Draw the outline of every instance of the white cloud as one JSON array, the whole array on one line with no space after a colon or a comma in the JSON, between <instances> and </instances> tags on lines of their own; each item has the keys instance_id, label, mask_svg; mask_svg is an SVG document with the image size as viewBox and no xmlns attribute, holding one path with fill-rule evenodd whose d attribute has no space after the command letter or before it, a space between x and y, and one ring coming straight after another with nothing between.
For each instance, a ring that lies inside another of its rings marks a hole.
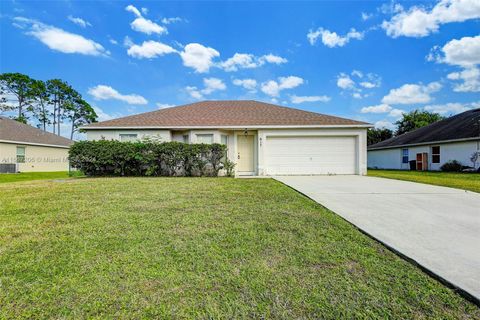
<instances>
[{"instance_id":1,"label":"white cloud","mask_svg":"<svg viewBox=\"0 0 480 320\"><path fill-rule=\"evenodd\" d=\"M200 89L194 86L187 86L185 89L190 96L195 99L199 100L204 98L204 95L208 95L216 91L221 91L226 89L226 85L225 84L221 79L215 78L203 78L204 88L200 90Z\"/></svg>"},{"instance_id":2,"label":"white cloud","mask_svg":"<svg viewBox=\"0 0 480 320\"><path fill-rule=\"evenodd\" d=\"M480 64L480 35L473 37L464 37L460 39L454 39L445 44L442 48L435 46L427 57L428 60L464 67L469 67Z\"/></svg>"},{"instance_id":3,"label":"white cloud","mask_svg":"<svg viewBox=\"0 0 480 320\"><path fill-rule=\"evenodd\" d=\"M144 18L138 9L132 5L128 5L125 9L128 11L133 13L136 17L134 21L130 25L133 30L144 33L149 35L154 34L160 34L167 33L167 29L148 19Z\"/></svg>"},{"instance_id":4,"label":"white cloud","mask_svg":"<svg viewBox=\"0 0 480 320\"><path fill-rule=\"evenodd\" d=\"M278 77L278 81L272 80L262 83L261 88L262 92L268 95L273 97L277 97L282 90L294 88L302 84L303 84L304 80L302 78L294 76L289 76L287 77Z\"/></svg>"},{"instance_id":5,"label":"white cloud","mask_svg":"<svg viewBox=\"0 0 480 320\"><path fill-rule=\"evenodd\" d=\"M89 89L88 92L91 95L97 100L106 100L111 99L123 101L129 104L134 104L143 105L149 102L143 97L139 95L135 94L129 94L127 95L121 94L116 90L109 86L105 85L98 85Z\"/></svg>"},{"instance_id":6,"label":"white cloud","mask_svg":"<svg viewBox=\"0 0 480 320\"><path fill-rule=\"evenodd\" d=\"M378 121L374 124L375 128L380 128L378 129L384 128L392 130L395 130L396 128L396 126L391 122L387 120L381 120L379 121Z\"/></svg>"},{"instance_id":7,"label":"white cloud","mask_svg":"<svg viewBox=\"0 0 480 320\"><path fill-rule=\"evenodd\" d=\"M393 109L389 112L389 116L394 118L399 119L403 116L403 113L405 113L405 110L399 109Z\"/></svg>"},{"instance_id":8,"label":"white cloud","mask_svg":"<svg viewBox=\"0 0 480 320\"><path fill-rule=\"evenodd\" d=\"M365 33L357 31L353 28L344 36L341 36L336 33L319 27L316 31L310 30L307 37L311 45L314 45L320 37L322 42L325 46L332 48L337 46L341 47L345 45L352 39L362 40Z\"/></svg>"},{"instance_id":9,"label":"white cloud","mask_svg":"<svg viewBox=\"0 0 480 320\"><path fill-rule=\"evenodd\" d=\"M364 97L361 93L357 92L354 92L352 95L352 97L356 99L360 99Z\"/></svg>"},{"instance_id":10,"label":"white cloud","mask_svg":"<svg viewBox=\"0 0 480 320\"><path fill-rule=\"evenodd\" d=\"M133 41L129 38L131 37L125 36L123 43L124 46L129 48L130 47L134 45Z\"/></svg>"},{"instance_id":11,"label":"white cloud","mask_svg":"<svg viewBox=\"0 0 480 320\"><path fill-rule=\"evenodd\" d=\"M191 43L186 45L180 55L183 61L184 66L193 68L197 73L203 73L208 72L210 68L214 65L213 59L221 54L216 50L212 48L204 46L198 43Z\"/></svg>"},{"instance_id":12,"label":"white cloud","mask_svg":"<svg viewBox=\"0 0 480 320\"><path fill-rule=\"evenodd\" d=\"M131 24L131 28L136 31L144 33L150 35L153 33L160 34L166 33L167 29L157 24L156 23L142 17L139 17L134 20Z\"/></svg>"},{"instance_id":13,"label":"white cloud","mask_svg":"<svg viewBox=\"0 0 480 320\"><path fill-rule=\"evenodd\" d=\"M237 71L240 67L240 69L247 68L254 68L258 67L258 64L256 60L255 62L255 56L251 54L247 54L235 53L234 56L221 63L221 67L226 71Z\"/></svg>"},{"instance_id":14,"label":"white cloud","mask_svg":"<svg viewBox=\"0 0 480 320\"><path fill-rule=\"evenodd\" d=\"M168 18L164 18L160 21L164 24L169 24L183 21L183 19L179 17L172 17Z\"/></svg>"},{"instance_id":15,"label":"white cloud","mask_svg":"<svg viewBox=\"0 0 480 320\"><path fill-rule=\"evenodd\" d=\"M105 121L110 120L115 118L114 116L109 114L105 112L104 111L104 110L97 106L93 106L93 108L98 117L97 121Z\"/></svg>"},{"instance_id":16,"label":"white cloud","mask_svg":"<svg viewBox=\"0 0 480 320\"><path fill-rule=\"evenodd\" d=\"M110 38L109 41L111 44L115 45L119 44L117 43L119 42L114 39Z\"/></svg>"},{"instance_id":17,"label":"white cloud","mask_svg":"<svg viewBox=\"0 0 480 320\"><path fill-rule=\"evenodd\" d=\"M67 18L72 22L77 25L83 28L87 28L85 27L90 26L92 25L87 21L83 19L78 17L74 17L70 15Z\"/></svg>"},{"instance_id":18,"label":"white cloud","mask_svg":"<svg viewBox=\"0 0 480 320\"><path fill-rule=\"evenodd\" d=\"M350 76L344 73L341 73L337 78L337 86L343 89L354 89L355 87L355 83L350 77Z\"/></svg>"},{"instance_id":19,"label":"white cloud","mask_svg":"<svg viewBox=\"0 0 480 320\"><path fill-rule=\"evenodd\" d=\"M127 11L132 12L135 16L140 17L142 16L140 12L137 8L132 5L128 5L125 9Z\"/></svg>"},{"instance_id":20,"label":"white cloud","mask_svg":"<svg viewBox=\"0 0 480 320\"><path fill-rule=\"evenodd\" d=\"M170 104L160 103L156 103L156 106L160 109L164 109L173 107L176 105Z\"/></svg>"},{"instance_id":21,"label":"white cloud","mask_svg":"<svg viewBox=\"0 0 480 320\"><path fill-rule=\"evenodd\" d=\"M203 80L205 88L201 91L204 94L210 94L215 91L224 90L226 89L226 85L225 84L221 79L215 78L204 78Z\"/></svg>"},{"instance_id":22,"label":"white cloud","mask_svg":"<svg viewBox=\"0 0 480 320\"><path fill-rule=\"evenodd\" d=\"M222 68L226 71L236 71L239 69L243 69L256 68L261 66L266 63L279 64L285 63L288 61L285 58L271 54L265 55L258 57L252 54L240 53L235 53L232 57L221 63L220 66Z\"/></svg>"},{"instance_id":23,"label":"white cloud","mask_svg":"<svg viewBox=\"0 0 480 320\"><path fill-rule=\"evenodd\" d=\"M359 86L361 86L368 89L374 88L378 86L378 84L372 82L366 81L358 83L361 85Z\"/></svg>"},{"instance_id":24,"label":"white cloud","mask_svg":"<svg viewBox=\"0 0 480 320\"><path fill-rule=\"evenodd\" d=\"M382 103L387 104L411 104L426 103L430 102L433 98L429 94L439 91L443 86L437 82L433 82L425 86L424 85L410 84L406 84L396 89L391 89L387 95L382 98Z\"/></svg>"},{"instance_id":25,"label":"white cloud","mask_svg":"<svg viewBox=\"0 0 480 320\"><path fill-rule=\"evenodd\" d=\"M379 105L364 107L361 109L361 113L386 113L391 111L392 109L392 107L386 104L381 104Z\"/></svg>"},{"instance_id":26,"label":"white cloud","mask_svg":"<svg viewBox=\"0 0 480 320\"><path fill-rule=\"evenodd\" d=\"M401 8L397 10L397 14L392 17L390 21L383 21L382 27L390 37L396 38L401 36L412 37L423 37L437 31L442 24L454 22L462 22L467 20L480 18L480 2L477 0L441 0L430 10L422 6L413 6L407 12Z\"/></svg>"},{"instance_id":27,"label":"white cloud","mask_svg":"<svg viewBox=\"0 0 480 320\"><path fill-rule=\"evenodd\" d=\"M148 8L142 7L141 10L142 13L146 15L148 14Z\"/></svg>"},{"instance_id":28,"label":"white cloud","mask_svg":"<svg viewBox=\"0 0 480 320\"><path fill-rule=\"evenodd\" d=\"M447 78L451 80L461 80L462 82L454 84L453 90L456 92L480 92L480 69L476 67L472 67L474 68L469 68L459 72L454 72L447 75Z\"/></svg>"},{"instance_id":29,"label":"white cloud","mask_svg":"<svg viewBox=\"0 0 480 320\"><path fill-rule=\"evenodd\" d=\"M351 73L353 77L354 76L361 78L363 77L363 73L361 71L357 70L353 70Z\"/></svg>"},{"instance_id":30,"label":"white cloud","mask_svg":"<svg viewBox=\"0 0 480 320\"><path fill-rule=\"evenodd\" d=\"M141 59L144 58L153 58L167 54L174 53L178 52L174 48L162 43L150 40L144 42L140 45L133 45L127 50L127 54L130 56Z\"/></svg>"},{"instance_id":31,"label":"white cloud","mask_svg":"<svg viewBox=\"0 0 480 320\"><path fill-rule=\"evenodd\" d=\"M337 86L344 90L350 91L352 97L356 99L360 99L369 95L367 94L362 94L365 89L372 89L381 86L381 79L378 75L371 73L365 74L358 70L354 70L351 72L351 76L345 73L340 73L337 77ZM360 80L363 79L363 81Z\"/></svg>"},{"instance_id":32,"label":"white cloud","mask_svg":"<svg viewBox=\"0 0 480 320\"><path fill-rule=\"evenodd\" d=\"M68 32L63 30L34 20L21 17L15 17L14 20L20 28L29 28L26 34L34 37L53 50L65 53L76 53L85 55L102 56L109 55L109 52L101 45L92 40L86 38L80 35Z\"/></svg>"},{"instance_id":33,"label":"white cloud","mask_svg":"<svg viewBox=\"0 0 480 320\"><path fill-rule=\"evenodd\" d=\"M327 102L331 100L331 98L325 95L319 96L300 96L292 95L290 98L292 103L296 104L300 104L306 102Z\"/></svg>"},{"instance_id":34,"label":"white cloud","mask_svg":"<svg viewBox=\"0 0 480 320\"><path fill-rule=\"evenodd\" d=\"M456 82L453 87L453 90L457 92L480 92L480 70L477 66L480 62L480 35L473 37L464 37L460 39L453 39L447 43L441 48L437 46L433 47L430 53L427 57L427 60L461 67L463 70L458 72L454 72L447 75L448 79L462 82Z\"/></svg>"},{"instance_id":35,"label":"white cloud","mask_svg":"<svg viewBox=\"0 0 480 320\"><path fill-rule=\"evenodd\" d=\"M438 113L444 115L449 114L447 115L454 114L455 114L467 111L475 108L479 108L480 106L480 101L476 102L470 103L451 103L432 105L425 106L424 109L427 111Z\"/></svg>"},{"instance_id":36,"label":"white cloud","mask_svg":"<svg viewBox=\"0 0 480 320\"><path fill-rule=\"evenodd\" d=\"M287 63L288 61L287 59L276 55L270 54L266 54L268 55L262 55L264 56L260 57L260 61L264 61L268 63L276 64L280 64Z\"/></svg>"},{"instance_id":37,"label":"white cloud","mask_svg":"<svg viewBox=\"0 0 480 320\"><path fill-rule=\"evenodd\" d=\"M246 89L250 91L255 91L257 85L257 81L254 79L234 79L232 82L233 84L237 86L241 86Z\"/></svg>"},{"instance_id":38,"label":"white cloud","mask_svg":"<svg viewBox=\"0 0 480 320\"><path fill-rule=\"evenodd\" d=\"M189 95L193 98L198 100L203 99L203 95L201 93L198 89L197 87L193 86L187 86L185 89Z\"/></svg>"},{"instance_id":39,"label":"white cloud","mask_svg":"<svg viewBox=\"0 0 480 320\"><path fill-rule=\"evenodd\" d=\"M371 19L373 16L373 14L370 14L363 12L362 11L361 16L362 20L365 21Z\"/></svg>"}]
</instances>

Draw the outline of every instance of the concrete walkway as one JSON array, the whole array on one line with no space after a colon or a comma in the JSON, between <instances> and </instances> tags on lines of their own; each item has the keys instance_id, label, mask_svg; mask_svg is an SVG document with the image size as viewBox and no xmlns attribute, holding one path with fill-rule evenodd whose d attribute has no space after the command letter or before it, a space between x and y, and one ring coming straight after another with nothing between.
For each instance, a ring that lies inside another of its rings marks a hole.
<instances>
[{"instance_id":1,"label":"concrete walkway","mask_svg":"<svg viewBox=\"0 0 480 320\"><path fill-rule=\"evenodd\" d=\"M306 195L336 213L368 234L412 259L425 268L476 298L480 301L480 194L461 190L390 179L356 176L277 176L276 179Z\"/></svg>"}]
</instances>

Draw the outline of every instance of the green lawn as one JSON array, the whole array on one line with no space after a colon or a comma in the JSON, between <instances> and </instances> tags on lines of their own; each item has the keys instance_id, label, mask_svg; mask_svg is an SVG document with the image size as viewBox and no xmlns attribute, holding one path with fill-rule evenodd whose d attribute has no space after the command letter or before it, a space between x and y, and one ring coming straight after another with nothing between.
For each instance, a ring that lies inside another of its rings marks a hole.
<instances>
[{"instance_id":1,"label":"green lawn","mask_svg":"<svg viewBox=\"0 0 480 320\"><path fill-rule=\"evenodd\" d=\"M480 319L480 309L360 232L338 216L280 183L270 179L187 178L99 178L58 181L35 181L0 185L0 318L249 318L409 318Z\"/></svg>"},{"instance_id":2,"label":"green lawn","mask_svg":"<svg viewBox=\"0 0 480 320\"><path fill-rule=\"evenodd\" d=\"M12 182L27 181L33 180L56 179L64 179L69 177L69 173L65 171L59 171L57 172L30 172L11 174L0 174L0 183Z\"/></svg>"},{"instance_id":3,"label":"green lawn","mask_svg":"<svg viewBox=\"0 0 480 320\"><path fill-rule=\"evenodd\" d=\"M417 182L422 183L468 190L480 193L480 174L474 173L462 173L440 172L426 172L416 171L394 170L378 170L368 169L368 176L380 177Z\"/></svg>"}]
</instances>

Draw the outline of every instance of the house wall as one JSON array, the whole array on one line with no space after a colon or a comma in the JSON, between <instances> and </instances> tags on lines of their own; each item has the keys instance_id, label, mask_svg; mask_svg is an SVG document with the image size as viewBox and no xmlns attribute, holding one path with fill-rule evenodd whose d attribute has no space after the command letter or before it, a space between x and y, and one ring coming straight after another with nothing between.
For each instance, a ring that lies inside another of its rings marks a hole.
<instances>
[{"instance_id":1,"label":"house wall","mask_svg":"<svg viewBox=\"0 0 480 320\"><path fill-rule=\"evenodd\" d=\"M266 163L265 164L266 152L268 147L267 140L267 136L350 136L356 138L357 171L356 173L360 175L365 175L367 171L366 132L366 128L344 128L346 129L338 128L324 128L320 129L278 129L258 130L258 137L257 141L258 147L258 175L265 175Z\"/></svg>"},{"instance_id":2,"label":"house wall","mask_svg":"<svg viewBox=\"0 0 480 320\"><path fill-rule=\"evenodd\" d=\"M25 147L25 163L19 163L17 169L19 172L38 172L61 171L69 171L68 148L40 146L16 144L12 143L0 143L0 163L16 163L16 158L17 146Z\"/></svg>"},{"instance_id":3,"label":"house wall","mask_svg":"<svg viewBox=\"0 0 480 320\"><path fill-rule=\"evenodd\" d=\"M266 175L265 168L265 151L267 147L267 137L272 136L347 136L356 138L357 174L365 175L367 166L366 139L366 128L323 128L321 129L279 129L257 130L248 130L246 134L254 136L254 164L255 170L254 174L261 175ZM111 139L118 140L121 133L136 133L140 139L146 136L156 135L162 137L162 141L183 141L183 134L189 134L189 143L197 143L197 134L213 134L213 139L214 143L221 143L221 135L228 135L227 152L228 158L235 163L237 163L237 141L239 137L245 134L244 130L204 130L193 130L180 131L160 130L87 130L87 140Z\"/></svg>"},{"instance_id":4,"label":"house wall","mask_svg":"<svg viewBox=\"0 0 480 320\"><path fill-rule=\"evenodd\" d=\"M103 139L110 140L120 140L120 134L137 134L139 139L151 138L155 138L155 139L159 138L161 142L168 142L172 141L172 135L170 130L150 130L133 129L129 130L88 130L86 134L87 136L87 140L99 140Z\"/></svg>"},{"instance_id":5,"label":"house wall","mask_svg":"<svg viewBox=\"0 0 480 320\"><path fill-rule=\"evenodd\" d=\"M446 162L452 160L456 160L467 166L472 166L470 159L471 155L476 151L480 151L480 139L476 141L470 141L449 143L422 145L423 146L406 147L404 148L409 150L409 160L415 160L417 153L428 153L428 170L440 170L440 167ZM391 148L393 149L374 150L368 151L368 168L392 169L409 170L409 164L402 164L402 148ZM436 164L432 163L432 157L431 150L433 146L440 146L440 163ZM477 164L478 169L479 164Z\"/></svg>"}]
</instances>

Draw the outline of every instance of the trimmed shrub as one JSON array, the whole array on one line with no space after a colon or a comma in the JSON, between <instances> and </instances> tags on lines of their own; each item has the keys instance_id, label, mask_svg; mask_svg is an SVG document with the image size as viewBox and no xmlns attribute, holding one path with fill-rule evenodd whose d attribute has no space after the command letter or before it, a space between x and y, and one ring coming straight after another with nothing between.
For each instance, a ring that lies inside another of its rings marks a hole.
<instances>
[{"instance_id":1,"label":"trimmed shrub","mask_svg":"<svg viewBox=\"0 0 480 320\"><path fill-rule=\"evenodd\" d=\"M90 176L218 176L220 170L224 168L224 163L226 159L226 146L219 144L188 144L177 142L168 142L160 143L151 141L125 142L110 140L101 140L97 141L82 141L74 143L71 147L69 153L69 159L72 166Z\"/></svg>"},{"instance_id":2,"label":"trimmed shrub","mask_svg":"<svg viewBox=\"0 0 480 320\"><path fill-rule=\"evenodd\" d=\"M455 160L450 160L442 165L440 168L441 171L448 172L461 172L464 167L459 161Z\"/></svg>"}]
</instances>

